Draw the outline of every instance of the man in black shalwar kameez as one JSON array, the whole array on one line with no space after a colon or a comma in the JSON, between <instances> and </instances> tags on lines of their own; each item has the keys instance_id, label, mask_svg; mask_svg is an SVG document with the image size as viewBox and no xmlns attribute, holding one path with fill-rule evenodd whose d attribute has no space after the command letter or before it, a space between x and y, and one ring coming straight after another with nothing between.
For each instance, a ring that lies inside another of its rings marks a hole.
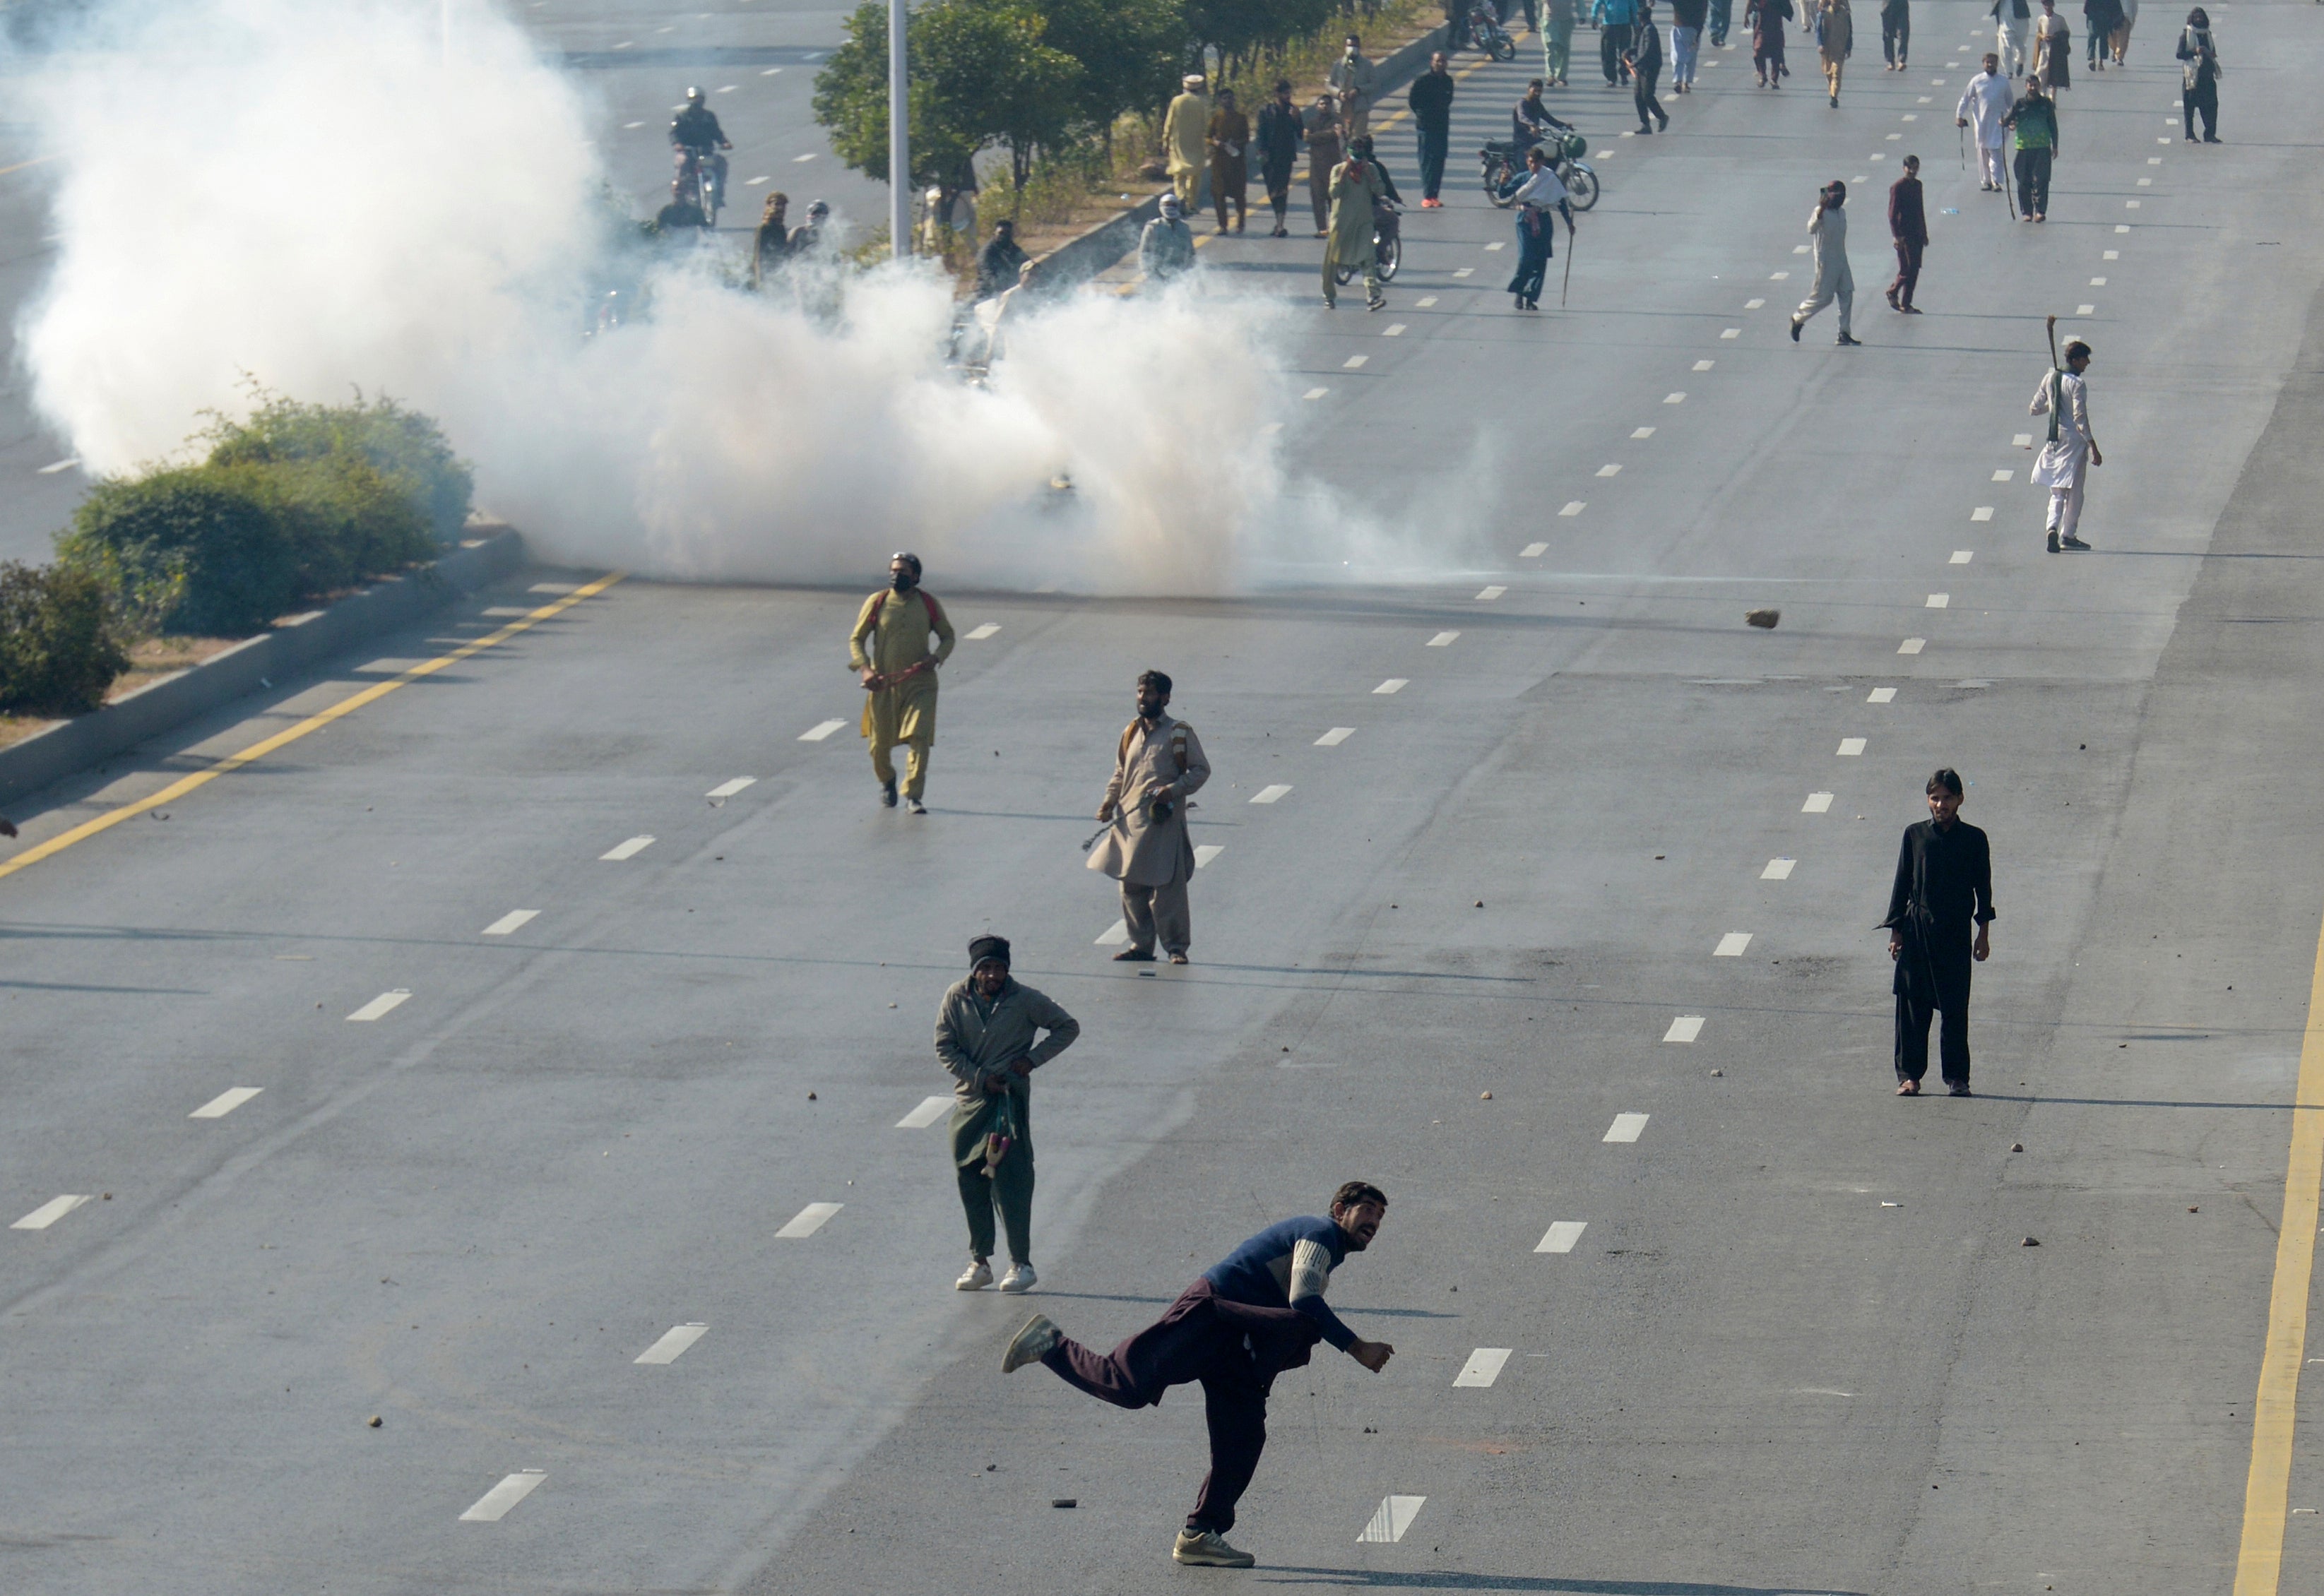
<instances>
[{"instance_id":1,"label":"man in black shalwar kameez","mask_svg":"<svg viewBox=\"0 0 2324 1596\"><path fill-rule=\"evenodd\" d=\"M1893 931L1888 951L1895 961L1896 1094L1916 1096L1928 1064L1928 1034L1933 1014L1941 1011L1941 1063L1942 1076L1952 1096L1969 1096L1970 1059L1966 1032L1972 960L1984 961L1989 954L1988 926L1993 918L1989 847L1984 831L1956 818L1964 789L1959 774L1947 767L1933 774L1925 787L1932 818L1905 828L1884 928Z\"/></svg>"}]
</instances>

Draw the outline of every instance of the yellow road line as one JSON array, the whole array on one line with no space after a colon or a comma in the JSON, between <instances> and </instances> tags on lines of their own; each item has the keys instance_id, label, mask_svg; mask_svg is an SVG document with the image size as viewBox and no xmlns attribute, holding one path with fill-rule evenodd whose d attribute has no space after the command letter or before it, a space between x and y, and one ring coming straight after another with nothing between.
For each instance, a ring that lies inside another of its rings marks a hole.
<instances>
[{"instance_id":1,"label":"yellow road line","mask_svg":"<svg viewBox=\"0 0 2324 1596\"><path fill-rule=\"evenodd\" d=\"M2319 1189L2324 1189L2324 935L2320 933L2296 1090L2292 1128L2267 1333L2254 1412L2253 1445L2234 1596L2277 1596L2282 1558L2298 1383L2303 1362L2311 1277L2319 1228Z\"/></svg>"},{"instance_id":2,"label":"yellow road line","mask_svg":"<svg viewBox=\"0 0 2324 1596\"><path fill-rule=\"evenodd\" d=\"M114 808L0 864L1 878L43 860L131 818L190 793L214 780L250 764L395 691L503 642L606 590L626 575L616 571L594 581L486 636L410 668L393 678L365 688L302 720L170 784L144 799Z\"/></svg>"}]
</instances>

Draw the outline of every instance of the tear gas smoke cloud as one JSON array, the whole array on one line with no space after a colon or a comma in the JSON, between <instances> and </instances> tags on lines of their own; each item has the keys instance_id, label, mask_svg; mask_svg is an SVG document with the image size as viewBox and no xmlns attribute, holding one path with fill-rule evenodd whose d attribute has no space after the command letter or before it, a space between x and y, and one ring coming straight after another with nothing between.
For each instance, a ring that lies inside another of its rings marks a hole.
<instances>
[{"instance_id":1,"label":"tear gas smoke cloud","mask_svg":"<svg viewBox=\"0 0 2324 1596\"><path fill-rule=\"evenodd\" d=\"M302 399L383 391L437 416L479 471L479 498L550 555L693 580L856 579L898 546L918 548L954 584L1062 584L1089 592L1222 592L1267 574L1380 574L1412 559L1311 484L1290 491L1265 423L1285 397L1266 350L1270 313L1252 299L1083 297L1017 326L988 389L966 387L942 362L951 297L927 274L889 270L847 283L839 317L804 315L794 296L734 292L697 264L658 269L650 316L585 340L586 307L605 280L610 239L584 96L499 12L465 4L455 51L445 60L432 6L379 0L136 0L99 11L85 42L19 78L60 166L55 275L20 329L36 402L96 471L119 472L178 450L201 410L246 408L248 380ZM1076 491L1044 491L1062 470Z\"/></svg>"}]
</instances>

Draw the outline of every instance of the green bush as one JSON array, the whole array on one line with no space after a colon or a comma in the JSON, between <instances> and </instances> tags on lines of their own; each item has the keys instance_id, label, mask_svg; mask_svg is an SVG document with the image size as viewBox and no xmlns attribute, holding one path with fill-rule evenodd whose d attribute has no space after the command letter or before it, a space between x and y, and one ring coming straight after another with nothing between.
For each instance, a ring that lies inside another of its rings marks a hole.
<instances>
[{"instance_id":1,"label":"green bush","mask_svg":"<svg viewBox=\"0 0 2324 1596\"><path fill-rule=\"evenodd\" d=\"M0 564L0 710L69 713L96 708L115 677L129 665L101 579L90 573L60 566L37 568L16 563Z\"/></svg>"},{"instance_id":2,"label":"green bush","mask_svg":"<svg viewBox=\"0 0 2324 1596\"><path fill-rule=\"evenodd\" d=\"M213 465L332 466L346 478L327 490L302 489L304 499L353 505L358 499L374 504L382 492L398 493L418 507L437 542L456 542L471 509L474 473L454 454L435 420L383 398L332 406L304 404L261 391L259 408L244 421L218 420L207 436L212 445L208 463ZM429 555L429 549L407 549L398 530L376 554L355 555L355 570L369 575ZM383 522L374 521L367 537L389 532Z\"/></svg>"},{"instance_id":3,"label":"green bush","mask_svg":"<svg viewBox=\"0 0 2324 1596\"><path fill-rule=\"evenodd\" d=\"M205 635L233 635L263 629L300 596L294 539L275 498L248 472L197 466L100 482L76 511L72 528L58 540L60 560L67 567L115 582L124 610L158 616L160 630Z\"/></svg>"}]
</instances>

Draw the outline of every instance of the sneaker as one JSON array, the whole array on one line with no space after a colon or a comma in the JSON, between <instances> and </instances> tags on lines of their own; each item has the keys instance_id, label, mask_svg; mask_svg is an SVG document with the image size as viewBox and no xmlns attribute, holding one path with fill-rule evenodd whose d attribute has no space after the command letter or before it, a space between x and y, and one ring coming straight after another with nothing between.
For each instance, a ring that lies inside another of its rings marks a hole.
<instances>
[{"instance_id":1,"label":"sneaker","mask_svg":"<svg viewBox=\"0 0 2324 1596\"><path fill-rule=\"evenodd\" d=\"M1794 316L1790 322L1790 336L1793 342L1796 343L1800 341L1803 324L1797 316Z\"/></svg>"},{"instance_id":2,"label":"sneaker","mask_svg":"<svg viewBox=\"0 0 2324 1596\"><path fill-rule=\"evenodd\" d=\"M993 1277L988 1261L982 1259L973 1259L970 1267L954 1281L954 1289L962 1291L974 1291L985 1289L992 1283Z\"/></svg>"},{"instance_id":3,"label":"sneaker","mask_svg":"<svg viewBox=\"0 0 2324 1596\"><path fill-rule=\"evenodd\" d=\"M1034 1315L1019 1331L1009 1344L1004 1354L1001 1371L1009 1373L1028 1363L1038 1362L1056 1346L1063 1338L1060 1329L1047 1316Z\"/></svg>"},{"instance_id":4,"label":"sneaker","mask_svg":"<svg viewBox=\"0 0 2324 1596\"><path fill-rule=\"evenodd\" d=\"M2047 552L2053 554L2061 552L2061 545L2059 535L2052 529L2047 536Z\"/></svg>"},{"instance_id":5,"label":"sneaker","mask_svg":"<svg viewBox=\"0 0 2324 1596\"><path fill-rule=\"evenodd\" d=\"M908 813L918 816L925 816L927 812L923 803L918 798L907 798L904 806Z\"/></svg>"},{"instance_id":6,"label":"sneaker","mask_svg":"<svg viewBox=\"0 0 2324 1596\"><path fill-rule=\"evenodd\" d=\"M898 793L897 783L892 779L881 783L881 802L883 807L895 808L898 803Z\"/></svg>"},{"instance_id":7,"label":"sneaker","mask_svg":"<svg viewBox=\"0 0 2324 1596\"><path fill-rule=\"evenodd\" d=\"M2092 548L2091 545L2073 535L2067 535L2061 537L2061 546L2066 550L2088 552Z\"/></svg>"},{"instance_id":8,"label":"sneaker","mask_svg":"<svg viewBox=\"0 0 2324 1596\"><path fill-rule=\"evenodd\" d=\"M1182 1530L1176 1537L1172 1555L1175 1562L1186 1565L1238 1568L1247 1568L1255 1565L1255 1556L1232 1546L1217 1532Z\"/></svg>"},{"instance_id":9,"label":"sneaker","mask_svg":"<svg viewBox=\"0 0 2324 1596\"><path fill-rule=\"evenodd\" d=\"M1974 1096L1969 1084L1964 1082L1949 1087L1949 1095L1957 1097L1967 1097Z\"/></svg>"},{"instance_id":10,"label":"sneaker","mask_svg":"<svg viewBox=\"0 0 2324 1596\"><path fill-rule=\"evenodd\" d=\"M1020 1294L1032 1289L1038 1282L1038 1274L1029 1262L1018 1262L1013 1265L999 1285L999 1290L1004 1294Z\"/></svg>"}]
</instances>

